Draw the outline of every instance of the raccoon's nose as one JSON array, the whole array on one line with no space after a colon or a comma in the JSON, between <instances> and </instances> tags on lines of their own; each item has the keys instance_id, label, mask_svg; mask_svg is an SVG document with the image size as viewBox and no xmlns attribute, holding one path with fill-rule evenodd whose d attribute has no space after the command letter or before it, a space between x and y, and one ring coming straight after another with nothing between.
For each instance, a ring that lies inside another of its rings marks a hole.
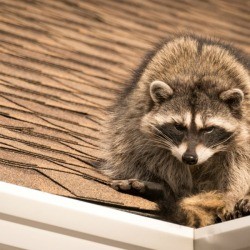
<instances>
[{"instance_id":1,"label":"raccoon's nose","mask_svg":"<svg viewBox=\"0 0 250 250\"><path fill-rule=\"evenodd\" d=\"M186 152L186 153L183 154L182 159L183 162L190 165L195 165L198 161L198 156L195 154L191 154Z\"/></svg>"}]
</instances>

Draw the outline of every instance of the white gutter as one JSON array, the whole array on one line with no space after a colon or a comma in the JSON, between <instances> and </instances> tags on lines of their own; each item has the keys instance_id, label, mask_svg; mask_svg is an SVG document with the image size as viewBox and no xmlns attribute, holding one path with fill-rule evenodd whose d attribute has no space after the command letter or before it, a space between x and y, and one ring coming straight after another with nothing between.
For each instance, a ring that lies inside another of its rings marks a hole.
<instances>
[{"instance_id":1,"label":"white gutter","mask_svg":"<svg viewBox=\"0 0 250 250\"><path fill-rule=\"evenodd\" d=\"M0 249L17 249L48 250L53 249L64 250L85 249L89 250L94 249L100 250L105 249L137 249L200 250L223 250L250 249L250 216L236 220L195 230L190 228L120 211L118 210L58 196L2 182L0 182Z\"/></svg>"},{"instance_id":2,"label":"white gutter","mask_svg":"<svg viewBox=\"0 0 250 250\"><path fill-rule=\"evenodd\" d=\"M120 211L114 209L79 201L54 195L6 183L0 181L0 244L27 249L37 249L41 250L58 249L62 250L81 249L162 249L190 250L193 249L193 229L157 220Z\"/></svg>"}]
</instances>

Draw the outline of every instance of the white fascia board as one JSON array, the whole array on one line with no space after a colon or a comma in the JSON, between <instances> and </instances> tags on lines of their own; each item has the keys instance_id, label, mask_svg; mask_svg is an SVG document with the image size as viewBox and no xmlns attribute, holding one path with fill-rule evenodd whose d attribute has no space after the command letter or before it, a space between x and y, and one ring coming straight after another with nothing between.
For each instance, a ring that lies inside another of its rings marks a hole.
<instances>
[{"instance_id":1,"label":"white fascia board","mask_svg":"<svg viewBox=\"0 0 250 250\"><path fill-rule=\"evenodd\" d=\"M0 249L3 250L5 249L3 248L8 246L13 248L30 249L48 250L75 249L88 249L109 250L113 250L120 249L115 247L111 246L104 245L100 243L82 239L77 238L46 230L40 229L33 227L0 219L0 227L1 231L0 236Z\"/></svg>"},{"instance_id":2,"label":"white fascia board","mask_svg":"<svg viewBox=\"0 0 250 250\"><path fill-rule=\"evenodd\" d=\"M118 210L46 193L31 189L18 186L11 184L0 182L0 244L8 246L34 250L55 249L114 249L160 249L193 250L193 244L194 230L190 228L145 217L124 212Z\"/></svg>"}]
</instances>

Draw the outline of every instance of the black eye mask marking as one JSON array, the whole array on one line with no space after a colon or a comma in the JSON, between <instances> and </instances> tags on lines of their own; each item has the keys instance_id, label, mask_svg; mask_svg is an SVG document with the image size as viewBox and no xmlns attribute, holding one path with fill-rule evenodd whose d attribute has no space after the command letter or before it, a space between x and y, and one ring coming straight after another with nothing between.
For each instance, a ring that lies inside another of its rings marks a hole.
<instances>
[{"instance_id":1,"label":"black eye mask marking","mask_svg":"<svg viewBox=\"0 0 250 250\"><path fill-rule=\"evenodd\" d=\"M228 143L228 141L233 134L233 132L229 132L227 131L223 128L217 126L213 126L206 128L200 130L190 134L190 131L184 126L180 124L176 124L166 123L167 124L157 126L157 127L156 134L164 139L166 139L166 137L170 139L174 145L179 146L182 142L185 136L189 142L191 140L196 141L197 145L198 141L203 143L206 147L211 147L215 146L219 144Z\"/></svg>"},{"instance_id":2,"label":"black eye mask marking","mask_svg":"<svg viewBox=\"0 0 250 250\"><path fill-rule=\"evenodd\" d=\"M174 124L175 129L179 131L179 132L183 132L183 133L187 131L187 129L184 125L176 123L177 124Z\"/></svg>"},{"instance_id":3,"label":"black eye mask marking","mask_svg":"<svg viewBox=\"0 0 250 250\"><path fill-rule=\"evenodd\" d=\"M212 130L209 131L209 133L203 133L203 141L205 146L210 147L214 146L221 143L223 144L223 142L228 142L228 139L232 136L233 132L229 132L222 128L214 126Z\"/></svg>"},{"instance_id":4,"label":"black eye mask marking","mask_svg":"<svg viewBox=\"0 0 250 250\"><path fill-rule=\"evenodd\" d=\"M177 146L181 143L187 131L187 130L184 126L177 124L179 125L171 124L163 124L165 125L157 126L158 131L159 130L161 131L157 133L159 134L157 135L161 136L164 140L164 136L165 136L170 139L171 139L173 143ZM162 132L165 135L161 135Z\"/></svg>"}]
</instances>

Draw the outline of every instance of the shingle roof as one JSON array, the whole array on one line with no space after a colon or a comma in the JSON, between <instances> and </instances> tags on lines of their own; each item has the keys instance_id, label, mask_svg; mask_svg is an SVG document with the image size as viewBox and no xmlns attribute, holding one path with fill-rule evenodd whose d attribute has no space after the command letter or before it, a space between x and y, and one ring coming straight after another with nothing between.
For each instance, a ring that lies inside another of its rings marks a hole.
<instances>
[{"instance_id":1,"label":"shingle roof","mask_svg":"<svg viewBox=\"0 0 250 250\"><path fill-rule=\"evenodd\" d=\"M245 0L237 1L216 0L206 1L136 1L132 0L124 1L106 0L86 1L12 0L0 0L1 7L0 24L0 180L56 194L93 202L145 214L155 214L156 204L141 198L117 192L109 187L109 179L95 170L92 163L100 159L100 125L105 116L103 110L111 104L120 87L125 83L145 52L159 39L179 30L190 30L220 37L234 43L245 51L249 51L249 5Z\"/></svg>"}]
</instances>

